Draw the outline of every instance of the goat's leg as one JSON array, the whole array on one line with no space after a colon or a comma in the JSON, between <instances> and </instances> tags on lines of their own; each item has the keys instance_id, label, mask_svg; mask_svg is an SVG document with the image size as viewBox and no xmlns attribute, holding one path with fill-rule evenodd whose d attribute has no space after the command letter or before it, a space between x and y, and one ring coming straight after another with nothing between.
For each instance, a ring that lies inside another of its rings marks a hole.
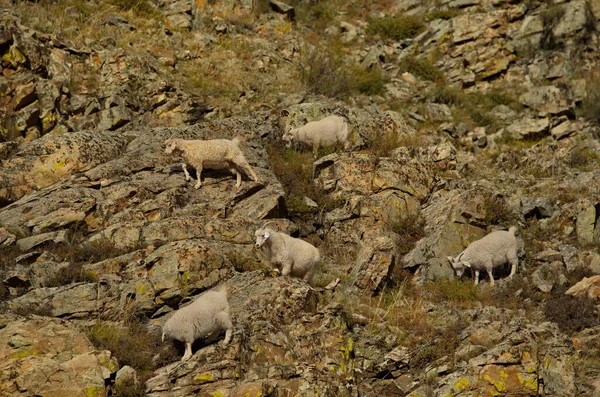
<instances>
[{"instance_id":1,"label":"goat's leg","mask_svg":"<svg viewBox=\"0 0 600 397\"><path fill-rule=\"evenodd\" d=\"M184 355L182 358L182 361L186 361L190 359L192 356L192 343L186 342L186 347Z\"/></svg>"},{"instance_id":2,"label":"goat's leg","mask_svg":"<svg viewBox=\"0 0 600 397\"><path fill-rule=\"evenodd\" d=\"M222 328L226 330L225 338L222 345L225 347L229 344L232 338L233 329L233 325L230 319L228 312L221 312L217 314L216 319L219 324Z\"/></svg>"},{"instance_id":3,"label":"goat's leg","mask_svg":"<svg viewBox=\"0 0 600 397\"><path fill-rule=\"evenodd\" d=\"M479 276L480 272L478 271L474 271L475 281L474 280L474 285L478 285L479 280Z\"/></svg>"},{"instance_id":4,"label":"goat's leg","mask_svg":"<svg viewBox=\"0 0 600 397\"><path fill-rule=\"evenodd\" d=\"M283 263L282 264L282 270L281 274L284 276L287 276L291 274L292 268L292 261L287 261Z\"/></svg>"},{"instance_id":5,"label":"goat's leg","mask_svg":"<svg viewBox=\"0 0 600 397\"><path fill-rule=\"evenodd\" d=\"M518 265L518 257L516 256L508 258L511 265L511 271L509 277L509 278L513 278L516 273Z\"/></svg>"},{"instance_id":6,"label":"goat's leg","mask_svg":"<svg viewBox=\"0 0 600 397\"><path fill-rule=\"evenodd\" d=\"M242 178L241 174L237 169L234 164L230 163L229 162L228 168L230 172L231 172L235 175L236 179L236 183L235 187L236 189L240 187L241 186Z\"/></svg>"},{"instance_id":7,"label":"goat's leg","mask_svg":"<svg viewBox=\"0 0 600 397\"><path fill-rule=\"evenodd\" d=\"M200 188L202 184L201 178L202 168L203 170L202 165L196 165L195 168L196 168L197 178L197 182L194 188L196 189Z\"/></svg>"},{"instance_id":8,"label":"goat's leg","mask_svg":"<svg viewBox=\"0 0 600 397\"><path fill-rule=\"evenodd\" d=\"M191 179L191 177L187 169L187 165L184 163L182 163L182 168L184 172L186 181L190 181Z\"/></svg>"},{"instance_id":9,"label":"goat's leg","mask_svg":"<svg viewBox=\"0 0 600 397\"><path fill-rule=\"evenodd\" d=\"M488 268L487 272L489 276L490 280L490 286L493 287L494 287L494 280L492 272L492 270Z\"/></svg>"}]
</instances>

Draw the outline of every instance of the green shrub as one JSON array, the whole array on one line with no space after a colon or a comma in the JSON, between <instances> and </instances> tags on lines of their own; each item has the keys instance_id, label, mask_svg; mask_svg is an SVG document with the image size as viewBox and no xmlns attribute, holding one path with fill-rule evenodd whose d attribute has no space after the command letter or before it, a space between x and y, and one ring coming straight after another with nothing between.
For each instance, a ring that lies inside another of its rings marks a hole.
<instances>
[{"instance_id":1,"label":"green shrub","mask_svg":"<svg viewBox=\"0 0 600 397\"><path fill-rule=\"evenodd\" d=\"M115 397L142 397L146 396L145 389L146 384L140 381L136 385L132 379L127 381L116 384L112 396Z\"/></svg>"},{"instance_id":2,"label":"green shrub","mask_svg":"<svg viewBox=\"0 0 600 397\"><path fill-rule=\"evenodd\" d=\"M500 196L496 196L488 194L484 197L484 201L485 221L487 226L500 225L507 227L511 226L518 220L515 214L510 209L506 203L505 199Z\"/></svg>"},{"instance_id":3,"label":"green shrub","mask_svg":"<svg viewBox=\"0 0 600 397\"><path fill-rule=\"evenodd\" d=\"M313 156L311 151L297 151L291 148L285 148L280 141L273 141L267 147L267 152L269 156L269 160L275 174L281 183L286 195L286 202L288 211L291 215L303 218L311 219L315 209L305 204L303 198L308 197L317 203L320 210L326 211L330 211L342 205L346 202L346 198L340 197L334 198L327 194L312 182L313 164Z\"/></svg>"},{"instance_id":4,"label":"green shrub","mask_svg":"<svg viewBox=\"0 0 600 397\"><path fill-rule=\"evenodd\" d=\"M308 90L314 94L330 97L344 97L348 95L352 92L352 78L349 69L344 63L344 55L342 49L338 46L331 46L323 45L315 48L302 54L299 65L301 79L306 86Z\"/></svg>"},{"instance_id":5,"label":"green shrub","mask_svg":"<svg viewBox=\"0 0 600 397\"><path fill-rule=\"evenodd\" d=\"M408 16L401 15L397 16L371 19L368 23L366 30L366 33L370 35L380 35L383 39L400 40L413 38L425 30L426 26L421 17L409 15Z\"/></svg>"},{"instance_id":6,"label":"green shrub","mask_svg":"<svg viewBox=\"0 0 600 397\"><path fill-rule=\"evenodd\" d=\"M425 59L420 59L413 56L410 56L403 59L400 63L400 68L415 75L425 80L429 80L435 82L441 82L444 80L444 76L443 72L432 64L429 60Z\"/></svg>"},{"instance_id":7,"label":"green shrub","mask_svg":"<svg viewBox=\"0 0 600 397\"><path fill-rule=\"evenodd\" d=\"M121 366L128 365L141 372L142 377L145 373L150 372L159 367L171 362L177 361L180 357L173 345L169 344L162 344L159 334L155 334L149 333L141 323L135 321L128 324L122 324L97 320L86 332L89 339L98 349L111 351L118 361ZM152 358L158 354L159 356L158 360Z\"/></svg>"},{"instance_id":8,"label":"green shrub","mask_svg":"<svg viewBox=\"0 0 600 397\"><path fill-rule=\"evenodd\" d=\"M440 9L436 8L426 14L425 13L425 18L429 20L433 20L440 19L448 20L453 18L459 15L461 13L456 9L449 9L451 8L444 9Z\"/></svg>"},{"instance_id":9,"label":"green shrub","mask_svg":"<svg viewBox=\"0 0 600 397\"><path fill-rule=\"evenodd\" d=\"M584 118L597 124L600 124L600 73L595 72L586 77L585 95L580 106L580 113Z\"/></svg>"},{"instance_id":10,"label":"green shrub","mask_svg":"<svg viewBox=\"0 0 600 397\"><path fill-rule=\"evenodd\" d=\"M354 70L353 78L355 90L366 95L382 95L385 91L385 84L390 80L381 69L377 67L369 69L358 68Z\"/></svg>"},{"instance_id":11,"label":"green shrub","mask_svg":"<svg viewBox=\"0 0 600 397\"><path fill-rule=\"evenodd\" d=\"M434 282L429 282L425 284L424 289L430 294L433 301L442 303L445 302L451 303L462 308L471 307L478 301L477 287L474 285L473 280L467 279L454 279L450 280L437 280Z\"/></svg>"}]
</instances>

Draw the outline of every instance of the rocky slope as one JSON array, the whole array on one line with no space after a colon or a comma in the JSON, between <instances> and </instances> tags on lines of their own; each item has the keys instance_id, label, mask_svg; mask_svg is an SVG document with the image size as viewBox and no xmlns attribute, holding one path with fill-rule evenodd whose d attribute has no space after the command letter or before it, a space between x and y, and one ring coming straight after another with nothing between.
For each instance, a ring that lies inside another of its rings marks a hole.
<instances>
[{"instance_id":1,"label":"rocky slope","mask_svg":"<svg viewBox=\"0 0 600 397\"><path fill-rule=\"evenodd\" d=\"M600 325L596 304L600 266L600 151L598 119L598 1L528 1L464 0L378 4L332 1L314 3L216 2L162 0L153 2L87 2L59 0L27 4L2 1L0 15L0 199L0 395L293 396L598 396ZM182 345L160 344L160 327L169 313L198 294L222 283L228 284L235 332L231 346L196 343L192 360L181 363ZM516 279L508 281L500 268L494 290L484 280L475 288L471 279L456 280L446 259L493 229L518 224L523 245ZM179 159L164 154L164 140L170 137L197 139L243 137L242 148L260 181L245 180L238 191L228 171L206 170L200 190L185 180ZM324 261L314 286L275 274L253 247L254 230L267 221L320 247ZM278 141L283 129L333 113L348 119L355 144L351 152L324 150L316 160L309 151L284 149Z\"/></svg>"}]
</instances>

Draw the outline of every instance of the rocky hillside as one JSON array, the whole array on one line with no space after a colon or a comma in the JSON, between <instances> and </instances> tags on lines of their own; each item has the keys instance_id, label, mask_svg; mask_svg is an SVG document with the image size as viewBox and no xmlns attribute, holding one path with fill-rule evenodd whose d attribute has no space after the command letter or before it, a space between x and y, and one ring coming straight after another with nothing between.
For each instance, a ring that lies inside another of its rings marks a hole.
<instances>
[{"instance_id":1,"label":"rocky hillside","mask_svg":"<svg viewBox=\"0 0 600 397\"><path fill-rule=\"evenodd\" d=\"M174 0L41 0L34 2L0 1L0 396L542 396L600 396L600 314L600 141L600 1L398 0L392 3L357 0L230 1ZM221 284L227 284L235 334L229 347L197 340L192 359L182 363L183 344L160 342L161 326L172 312L202 292ZM186 181L179 157L163 153L169 137L201 139L242 137L241 148L260 180L244 180L239 190L228 170L204 170L201 189ZM312 287L298 279L278 276L254 247L254 231L269 220L278 229L317 245L323 262ZM458 280L447 259L490 232L519 226L519 269L511 280L508 269L496 268L494 289L484 274L476 287L470 273ZM352 149L321 148L316 159L308 147L284 148L280 138L286 128L334 114L344 117L351 128Z\"/></svg>"}]
</instances>

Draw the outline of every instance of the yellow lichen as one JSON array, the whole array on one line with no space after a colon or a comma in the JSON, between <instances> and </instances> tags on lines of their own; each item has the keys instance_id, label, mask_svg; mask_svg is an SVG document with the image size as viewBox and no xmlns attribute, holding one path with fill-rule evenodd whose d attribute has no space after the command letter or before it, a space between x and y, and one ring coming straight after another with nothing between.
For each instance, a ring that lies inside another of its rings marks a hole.
<instances>
[{"instance_id":1,"label":"yellow lichen","mask_svg":"<svg viewBox=\"0 0 600 397\"><path fill-rule=\"evenodd\" d=\"M470 385L469 381L465 378L460 378L454 385L454 389L459 392L467 389L471 386Z\"/></svg>"},{"instance_id":2,"label":"yellow lichen","mask_svg":"<svg viewBox=\"0 0 600 397\"><path fill-rule=\"evenodd\" d=\"M33 348L31 348L27 349L19 350L12 354L8 356L9 359L16 358L14 359L19 359L24 358L30 356L40 354L38 353L40 352Z\"/></svg>"},{"instance_id":3,"label":"yellow lichen","mask_svg":"<svg viewBox=\"0 0 600 397\"><path fill-rule=\"evenodd\" d=\"M216 391L212 393L213 397L225 397L223 393L224 392L222 392L218 390L219 391Z\"/></svg>"},{"instance_id":4,"label":"yellow lichen","mask_svg":"<svg viewBox=\"0 0 600 397\"><path fill-rule=\"evenodd\" d=\"M94 397L105 396L107 391L103 388L98 386L92 386L84 389L84 393L86 397Z\"/></svg>"},{"instance_id":5,"label":"yellow lichen","mask_svg":"<svg viewBox=\"0 0 600 397\"><path fill-rule=\"evenodd\" d=\"M206 383L214 381L214 379L213 375L209 372L194 376L193 380L199 383L200 384Z\"/></svg>"}]
</instances>

